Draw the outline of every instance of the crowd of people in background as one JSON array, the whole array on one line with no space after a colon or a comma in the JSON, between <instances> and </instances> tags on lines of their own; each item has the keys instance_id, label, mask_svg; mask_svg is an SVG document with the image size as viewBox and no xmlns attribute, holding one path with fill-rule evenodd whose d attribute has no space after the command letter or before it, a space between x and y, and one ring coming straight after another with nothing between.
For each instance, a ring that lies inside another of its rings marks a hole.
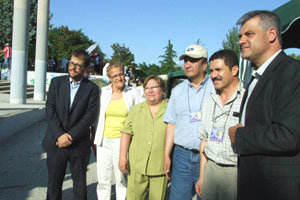
<instances>
[{"instance_id":1,"label":"crowd of people in background","mask_svg":"<svg viewBox=\"0 0 300 200\"><path fill-rule=\"evenodd\" d=\"M96 157L98 182L97 189L97 197L101 200L111 199L111 185L116 184L116 200L165 200L168 182L170 186L169 200L190 200L196 195L198 200L293 200L300 199L300 133L298 127L300 112L297 108L300 104L300 62L289 57L281 50L280 22L278 16L269 11L251 11L240 18L237 23L241 26L239 41L242 57L254 63L255 67L250 83L245 85L238 79L239 69L238 57L232 50L219 50L209 57L206 49L200 45L189 45L179 59L184 61L184 69L187 79L173 89L170 99L164 100L165 82L157 76L146 77L143 85L144 91L143 95L133 88L125 86L125 69L120 63L111 63L106 70L111 84L99 89L96 85L84 77L90 65L91 57L84 51L76 51L71 56L68 69L69 75L53 78L51 82L46 105L47 130L42 145L47 154L47 165L49 174L47 200L61 199L63 179L69 162L73 181L74 199L87 199L86 173L91 146ZM205 73L209 63L210 74Z\"/></svg>"},{"instance_id":2,"label":"crowd of people in background","mask_svg":"<svg viewBox=\"0 0 300 200\"><path fill-rule=\"evenodd\" d=\"M49 57L47 68L47 71L50 72L56 72L67 73L68 71L69 60L68 59L65 55L61 60L59 60L55 58ZM90 54L91 62L90 61L89 72L90 74L101 75L103 74L103 69L105 64L104 60L101 60L99 53L95 52Z\"/></svg>"},{"instance_id":3,"label":"crowd of people in background","mask_svg":"<svg viewBox=\"0 0 300 200\"><path fill-rule=\"evenodd\" d=\"M103 70L105 70L104 67L106 64L105 60L101 58L99 53L97 52L93 52L89 54L89 55L91 59L90 62L88 69L87 74L96 75L102 75L104 74ZM61 60L51 57L48 58L47 68L47 72L64 73L68 73L69 60L68 60L67 56L64 56ZM10 43L6 43L5 46L1 52L3 55L3 62L0 66L0 80L1 78L1 69L4 69L11 70L11 63L12 49L9 44ZM143 84L143 79L134 76L132 68L129 68L125 67L124 70L127 85L134 85L138 86ZM34 66L30 66L30 70L34 70Z\"/></svg>"}]
</instances>

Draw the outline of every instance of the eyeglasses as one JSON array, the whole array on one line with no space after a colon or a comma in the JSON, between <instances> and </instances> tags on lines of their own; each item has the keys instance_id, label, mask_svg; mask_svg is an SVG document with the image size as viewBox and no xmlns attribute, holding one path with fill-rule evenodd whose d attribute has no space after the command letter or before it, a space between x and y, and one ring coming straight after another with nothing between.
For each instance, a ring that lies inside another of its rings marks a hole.
<instances>
[{"instance_id":1,"label":"eyeglasses","mask_svg":"<svg viewBox=\"0 0 300 200\"><path fill-rule=\"evenodd\" d=\"M155 90L162 87L158 86L153 86L151 87L145 87L144 90L146 91Z\"/></svg>"},{"instance_id":2,"label":"eyeglasses","mask_svg":"<svg viewBox=\"0 0 300 200\"><path fill-rule=\"evenodd\" d=\"M69 66L72 66L76 68L83 68L83 66L75 63L71 61L69 64Z\"/></svg>"},{"instance_id":3,"label":"eyeglasses","mask_svg":"<svg viewBox=\"0 0 300 200\"><path fill-rule=\"evenodd\" d=\"M184 63L185 62L189 61L193 63L197 62L202 59L203 60L202 58L195 58L187 57L187 55L184 59Z\"/></svg>"},{"instance_id":4,"label":"eyeglasses","mask_svg":"<svg viewBox=\"0 0 300 200\"><path fill-rule=\"evenodd\" d=\"M120 73L112 76L109 77L112 78L114 79L115 78L124 76L124 73Z\"/></svg>"}]
</instances>

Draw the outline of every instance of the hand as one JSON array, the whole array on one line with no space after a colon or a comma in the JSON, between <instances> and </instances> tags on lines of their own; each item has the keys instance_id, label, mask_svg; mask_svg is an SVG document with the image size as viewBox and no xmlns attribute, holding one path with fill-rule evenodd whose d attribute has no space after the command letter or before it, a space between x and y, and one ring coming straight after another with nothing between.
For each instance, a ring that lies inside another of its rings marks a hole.
<instances>
[{"instance_id":1,"label":"hand","mask_svg":"<svg viewBox=\"0 0 300 200\"><path fill-rule=\"evenodd\" d=\"M168 179L169 181L170 179L170 174L169 176L171 164L171 160L169 156L165 156L164 163L164 168L165 174Z\"/></svg>"},{"instance_id":2,"label":"hand","mask_svg":"<svg viewBox=\"0 0 300 200\"><path fill-rule=\"evenodd\" d=\"M199 178L195 186L196 193L197 193L199 197L202 197L202 190L203 180L202 180Z\"/></svg>"},{"instance_id":3,"label":"hand","mask_svg":"<svg viewBox=\"0 0 300 200\"><path fill-rule=\"evenodd\" d=\"M68 146L72 144L72 136L68 133L64 133L64 134L60 136L57 140L56 144L59 148L63 148Z\"/></svg>"},{"instance_id":4,"label":"hand","mask_svg":"<svg viewBox=\"0 0 300 200\"><path fill-rule=\"evenodd\" d=\"M120 158L119 161L119 167L120 171L124 174L126 174L126 172L128 168L128 159L126 158Z\"/></svg>"},{"instance_id":5,"label":"hand","mask_svg":"<svg viewBox=\"0 0 300 200\"><path fill-rule=\"evenodd\" d=\"M242 127L243 127L243 125L239 123L240 124L238 124L234 126L229 128L228 131L231 142L233 145L235 142L235 137L237 128Z\"/></svg>"}]
</instances>

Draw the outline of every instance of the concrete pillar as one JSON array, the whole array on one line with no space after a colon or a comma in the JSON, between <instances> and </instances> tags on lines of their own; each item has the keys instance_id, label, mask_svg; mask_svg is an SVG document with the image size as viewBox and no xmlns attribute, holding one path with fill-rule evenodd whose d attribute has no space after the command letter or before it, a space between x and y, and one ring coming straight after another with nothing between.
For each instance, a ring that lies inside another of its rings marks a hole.
<instances>
[{"instance_id":1,"label":"concrete pillar","mask_svg":"<svg viewBox=\"0 0 300 200\"><path fill-rule=\"evenodd\" d=\"M46 85L46 79L48 56L47 57L48 37L49 13L49 0L38 0L37 24L36 48L35 61L35 73L34 94L34 100L44 101L45 99Z\"/></svg>"},{"instance_id":2,"label":"concrete pillar","mask_svg":"<svg viewBox=\"0 0 300 200\"><path fill-rule=\"evenodd\" d=\"M10 99L10 104L25 104L26 102L27 71L28 57L28 34L29 10L30 12L29 5L29 0L14 0L13 28L12 51L12 63L11 76Z\"/></svg>"}]
</instances>

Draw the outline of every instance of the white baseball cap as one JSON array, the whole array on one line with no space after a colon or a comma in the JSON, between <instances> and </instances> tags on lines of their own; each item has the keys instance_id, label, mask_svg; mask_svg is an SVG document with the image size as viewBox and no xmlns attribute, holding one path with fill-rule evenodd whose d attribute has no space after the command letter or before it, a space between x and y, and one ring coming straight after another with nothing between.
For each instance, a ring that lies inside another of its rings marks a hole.
<instances>
[{"instance_id":1,"label":"white baseball cap","mask_svg":"<svg viewBox=\"0 0 300 200\"><path fill-rule=\"evenodd\" d=\"M190 45L190 47L189 45L185 51L185 53L180 56L179 59L179 60L183 60L185 56L193 58L206 58L207 60L208 54L207 49L200 45Z\"/></svg>"}]
</instances>

